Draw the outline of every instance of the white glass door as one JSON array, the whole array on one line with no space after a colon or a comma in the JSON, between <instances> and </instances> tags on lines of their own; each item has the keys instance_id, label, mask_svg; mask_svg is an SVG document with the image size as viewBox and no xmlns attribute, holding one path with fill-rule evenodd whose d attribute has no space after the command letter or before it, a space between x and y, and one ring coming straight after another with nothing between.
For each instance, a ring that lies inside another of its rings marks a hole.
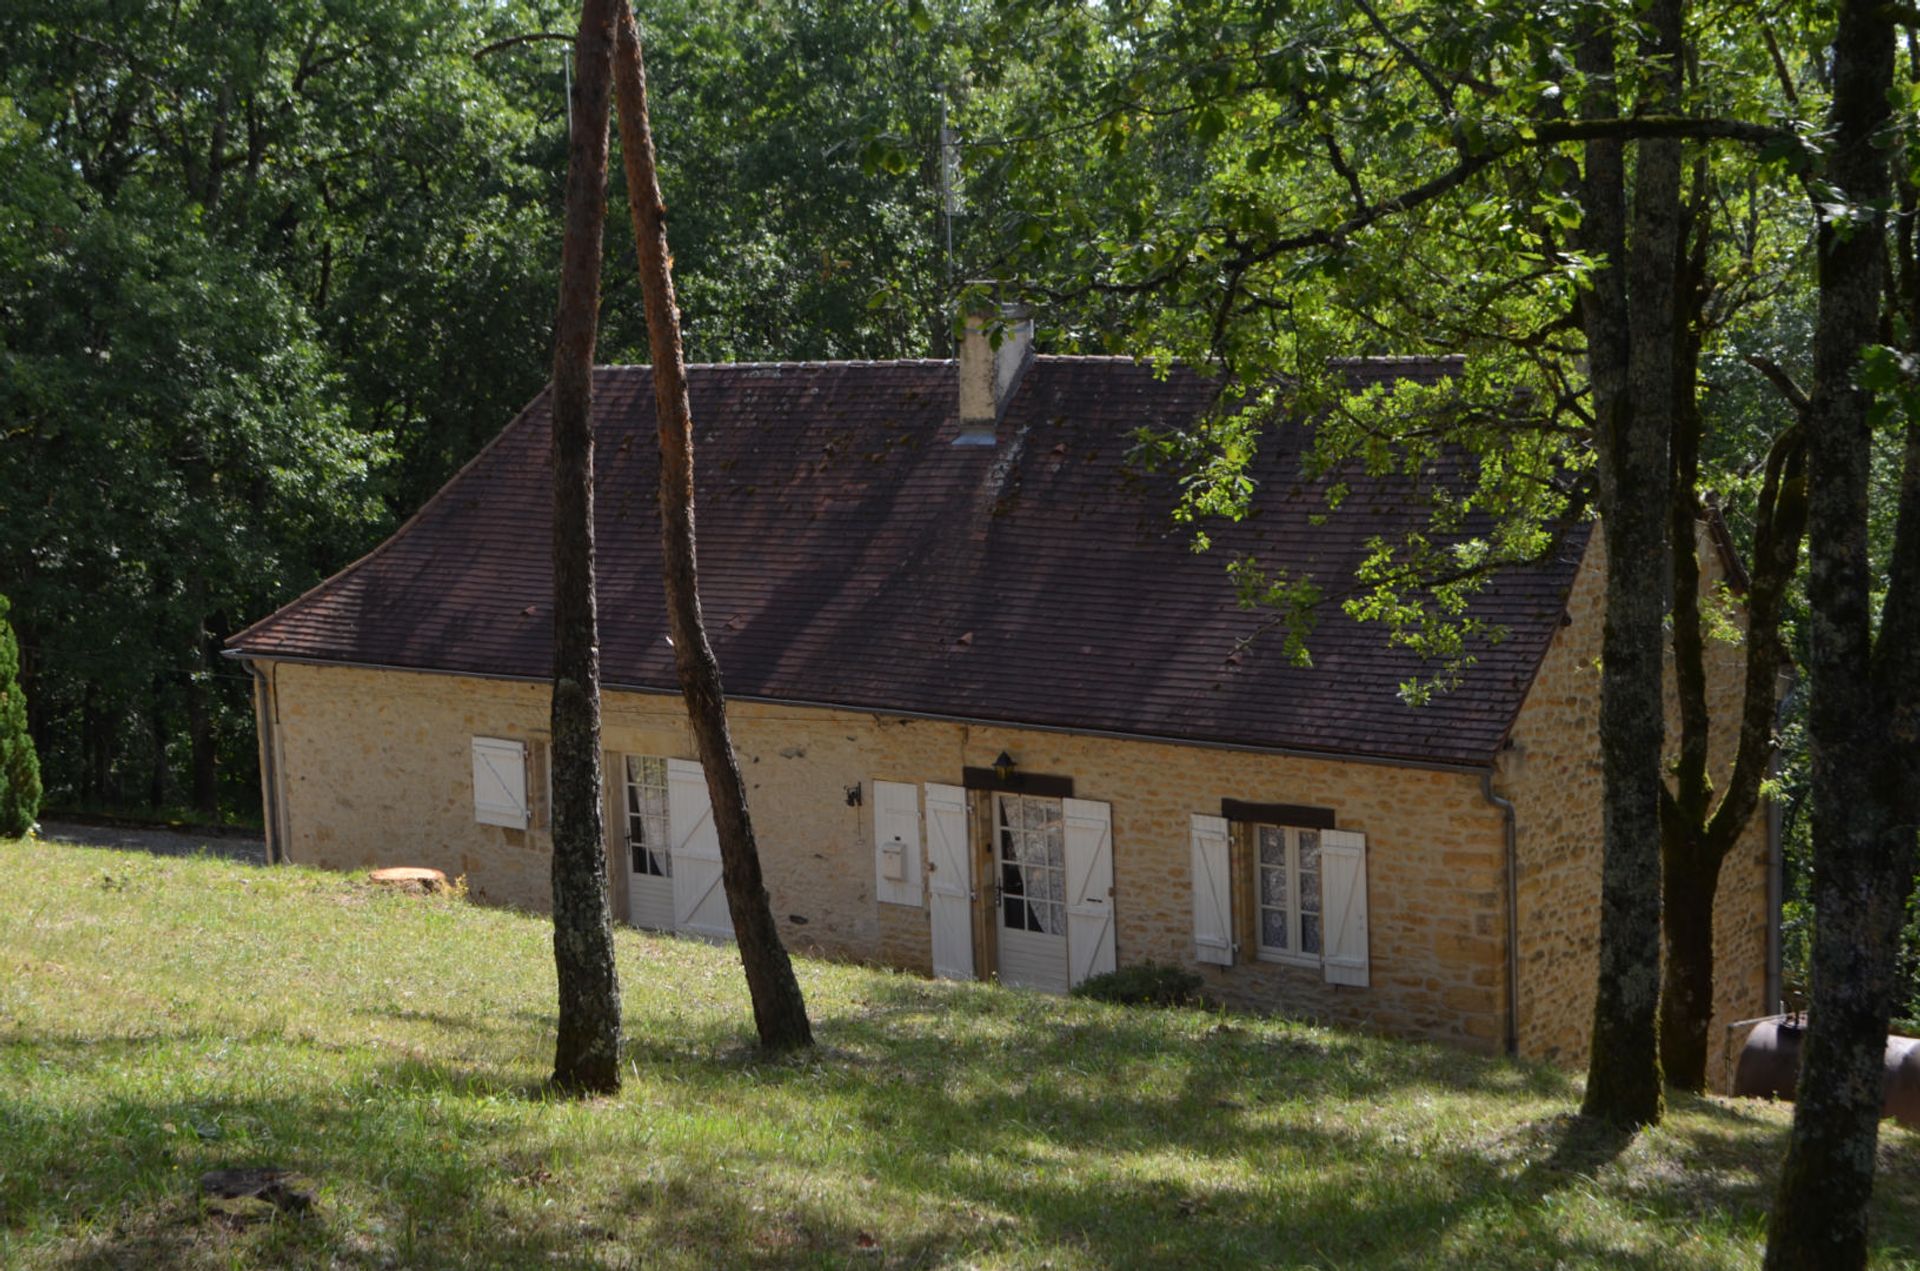
<instances>
[{"instance_id":1,"label":"white glass door","mask_svg":"<svg viewBox=\"0 0 1920 1271\"><path fill-rule=\"evenodd\" d=\"M1069 981L1063 806L1060 799L997 793L995 797L995 862L997 875L998 973L1003 984L1066 993Z\"/></svg>"},{"instance_id":2,"label":"white glass door","mask_svg":"<svg viewBox=\"0 0 1920 1271\"><path fill-rule=\"evenodd\" d=\"M665 932L674 928L674 910L666 761L660 759L629 755L624 762L627 855L629 874L629 921L636 926Z\"/></svg>"}]
</instances>

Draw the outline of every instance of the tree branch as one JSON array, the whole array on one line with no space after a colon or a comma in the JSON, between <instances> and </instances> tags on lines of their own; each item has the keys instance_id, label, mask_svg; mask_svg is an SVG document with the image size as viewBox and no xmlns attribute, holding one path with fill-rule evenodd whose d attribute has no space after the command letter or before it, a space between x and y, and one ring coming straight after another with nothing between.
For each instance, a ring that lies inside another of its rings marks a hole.
<instances>
[{"instance_id":1,"label":"tree branch","mask_svg":"<svg viewBox=\"0 0 1920 1271\"><path fill-rule=\"evenodd\" d=\"M1786 399L1792 406L1798 417L1804 419L1811 406L1810 397L1792 378L1786 371L1771 360L1761 355L1751 353L1744 360L1764 376Z\"/></svg>"},{"instance_id":2,"label":"tree branch","mask_svg":"<svg viewBox=\"0 0 1920 1271\"><path fill-rule=\"evenodd\" d=\"M472 57L476 61L484 57L522 44L545 41L555 41L571 44L575 37L568 34L552 32L535 32L508 37L486 45L474 51Z\"/></svg>"}]
</instances>

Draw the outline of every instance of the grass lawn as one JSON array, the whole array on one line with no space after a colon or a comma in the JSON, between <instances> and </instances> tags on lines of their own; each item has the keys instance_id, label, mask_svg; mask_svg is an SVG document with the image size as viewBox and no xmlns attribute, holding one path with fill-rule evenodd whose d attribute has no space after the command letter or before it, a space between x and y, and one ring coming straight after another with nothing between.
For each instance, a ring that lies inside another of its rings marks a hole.
<instances>
[{"instance_id":1,"label":"grass lawn","mask_svg":"<svg viewBox=\"0 0 1920 1271\"><path fill-rule=\"evenodd\" d=\"M731 950L622 930L618 945L630 1040L629 1080L618 1099L578 1103L545 1098L554 991L546 921L439 899L385 895L343 875L0 841L0 1265L1170 1266L1753 1266L1787 1116L1754 1102L1679 1099L1666 1126L1629 1143L1572 1121L1576 1084L1560 1072L1293 1024L1195 1012L1130 1010L806 961L799 968L822 1045L807 1059L765 1063L754 1056L745 994ZM246 1225L202 1212L195 1181L208 1168L271 1164L302 1170L319 1188L311 1214ZM1882 1151L1876 1228L1886 1264L1920 1266L1920 1136L1888 1127Z\"/></svg>"}]
</instances>

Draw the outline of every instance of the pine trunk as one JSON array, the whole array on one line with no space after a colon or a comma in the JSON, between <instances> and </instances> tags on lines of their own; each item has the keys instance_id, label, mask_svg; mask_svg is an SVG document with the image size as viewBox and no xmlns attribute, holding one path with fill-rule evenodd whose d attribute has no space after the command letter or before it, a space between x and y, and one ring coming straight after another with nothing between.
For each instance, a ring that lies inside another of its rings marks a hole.
<instances>
[{"instance_id":1,"label":"pine trunk","mask_svg":"<svg viewBox=\"0 0 1920 1271\"><path fill-rule=\"evenodd\" d=\"M619 43L615 67L622 148L652 355L661 467L659 497L667 606L678 674L707 781L722 858L722 876L734 933L750 992L760 1045L770 1051L810 1047L812 1037L804 999L777 929L762 875L742 777L729 734L719 665L707 638L698 598L691 414L665 225L665 208L658 188L639 33L627 2L619 0Z\"/></svg>"},{"instance_id":2,"label":"pine trunk","mask_svg":"<svg viewBox=\"0 0 1920 1271\"><path fill-rule=\"evenodd\" d=\"M598 648L594 574L592 376L597 324L608 158L609 87L613 41L612 0L585 0L577 37L560 299L555 320L552 407L554 663L551 712L553 921L559 1004L554 1085L572 1091L611 1092L620 1086L620 995L613 945L603 827Z\"/></svg>"},{"instance_id":3,"label":"pine trunk","mask_svg":"<svg viewBox=\"0 0 1920 1271\"><path fill-rule=\"evenodd\" d=\"M1858 385L1861 351L1878 338L1883 279L1884 209L1890 189L1887 150L1879 136L1888 121L1895 34L1885 9L1872 0L1842 2L1832 52L1832 134L1818 241L1819 303L1814 343L1815 385L1807 417L1809 502L1809 739L1812 767L1815 928L1810 1013L1791 1135L1770 1222L1768 1267L1852 1269L1867 1265L1868 1220L1882 1103L1882 1064L1892 996L1895 941L1911 871L1913 828L1902 820L1901 758L1913 755L1912 716L1882 696L1876 677L1866 512L1872 444L1871 393ZM1910 663L1914 615L1920 502L1908 485L1880 635L1882 650ZM1889 673L1912 705L1911 671ZM1834 224L1834 205L1845 206L1847 224ZM1908 481L1920 476L1910 447Z\"/></svg>"}]
</instances>

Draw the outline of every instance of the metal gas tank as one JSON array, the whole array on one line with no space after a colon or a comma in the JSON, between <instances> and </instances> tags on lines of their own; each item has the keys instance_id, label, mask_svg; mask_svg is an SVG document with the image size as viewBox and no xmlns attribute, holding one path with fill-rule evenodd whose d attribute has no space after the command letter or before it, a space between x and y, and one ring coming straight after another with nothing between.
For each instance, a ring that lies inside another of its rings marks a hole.
<instances>
[{"instance_id":1,"label":"metal gas tank","mask_svg":"<svg viewBox=\"0 0 1920 1271\"><path fill-rule=\"evenodd\" d=\"M1806 1032L1806 1016L1797 1014L1766 1019L1753 1026L1738 1056L1731 1091L1736 1096L1792 1100L1797 1079L1803 1040ZM1883 1112L1908 1127L1920 1129L1920 1039L1892 1035L1888 1040L1884 1059Z\"/></svg>"}]
</instances>

